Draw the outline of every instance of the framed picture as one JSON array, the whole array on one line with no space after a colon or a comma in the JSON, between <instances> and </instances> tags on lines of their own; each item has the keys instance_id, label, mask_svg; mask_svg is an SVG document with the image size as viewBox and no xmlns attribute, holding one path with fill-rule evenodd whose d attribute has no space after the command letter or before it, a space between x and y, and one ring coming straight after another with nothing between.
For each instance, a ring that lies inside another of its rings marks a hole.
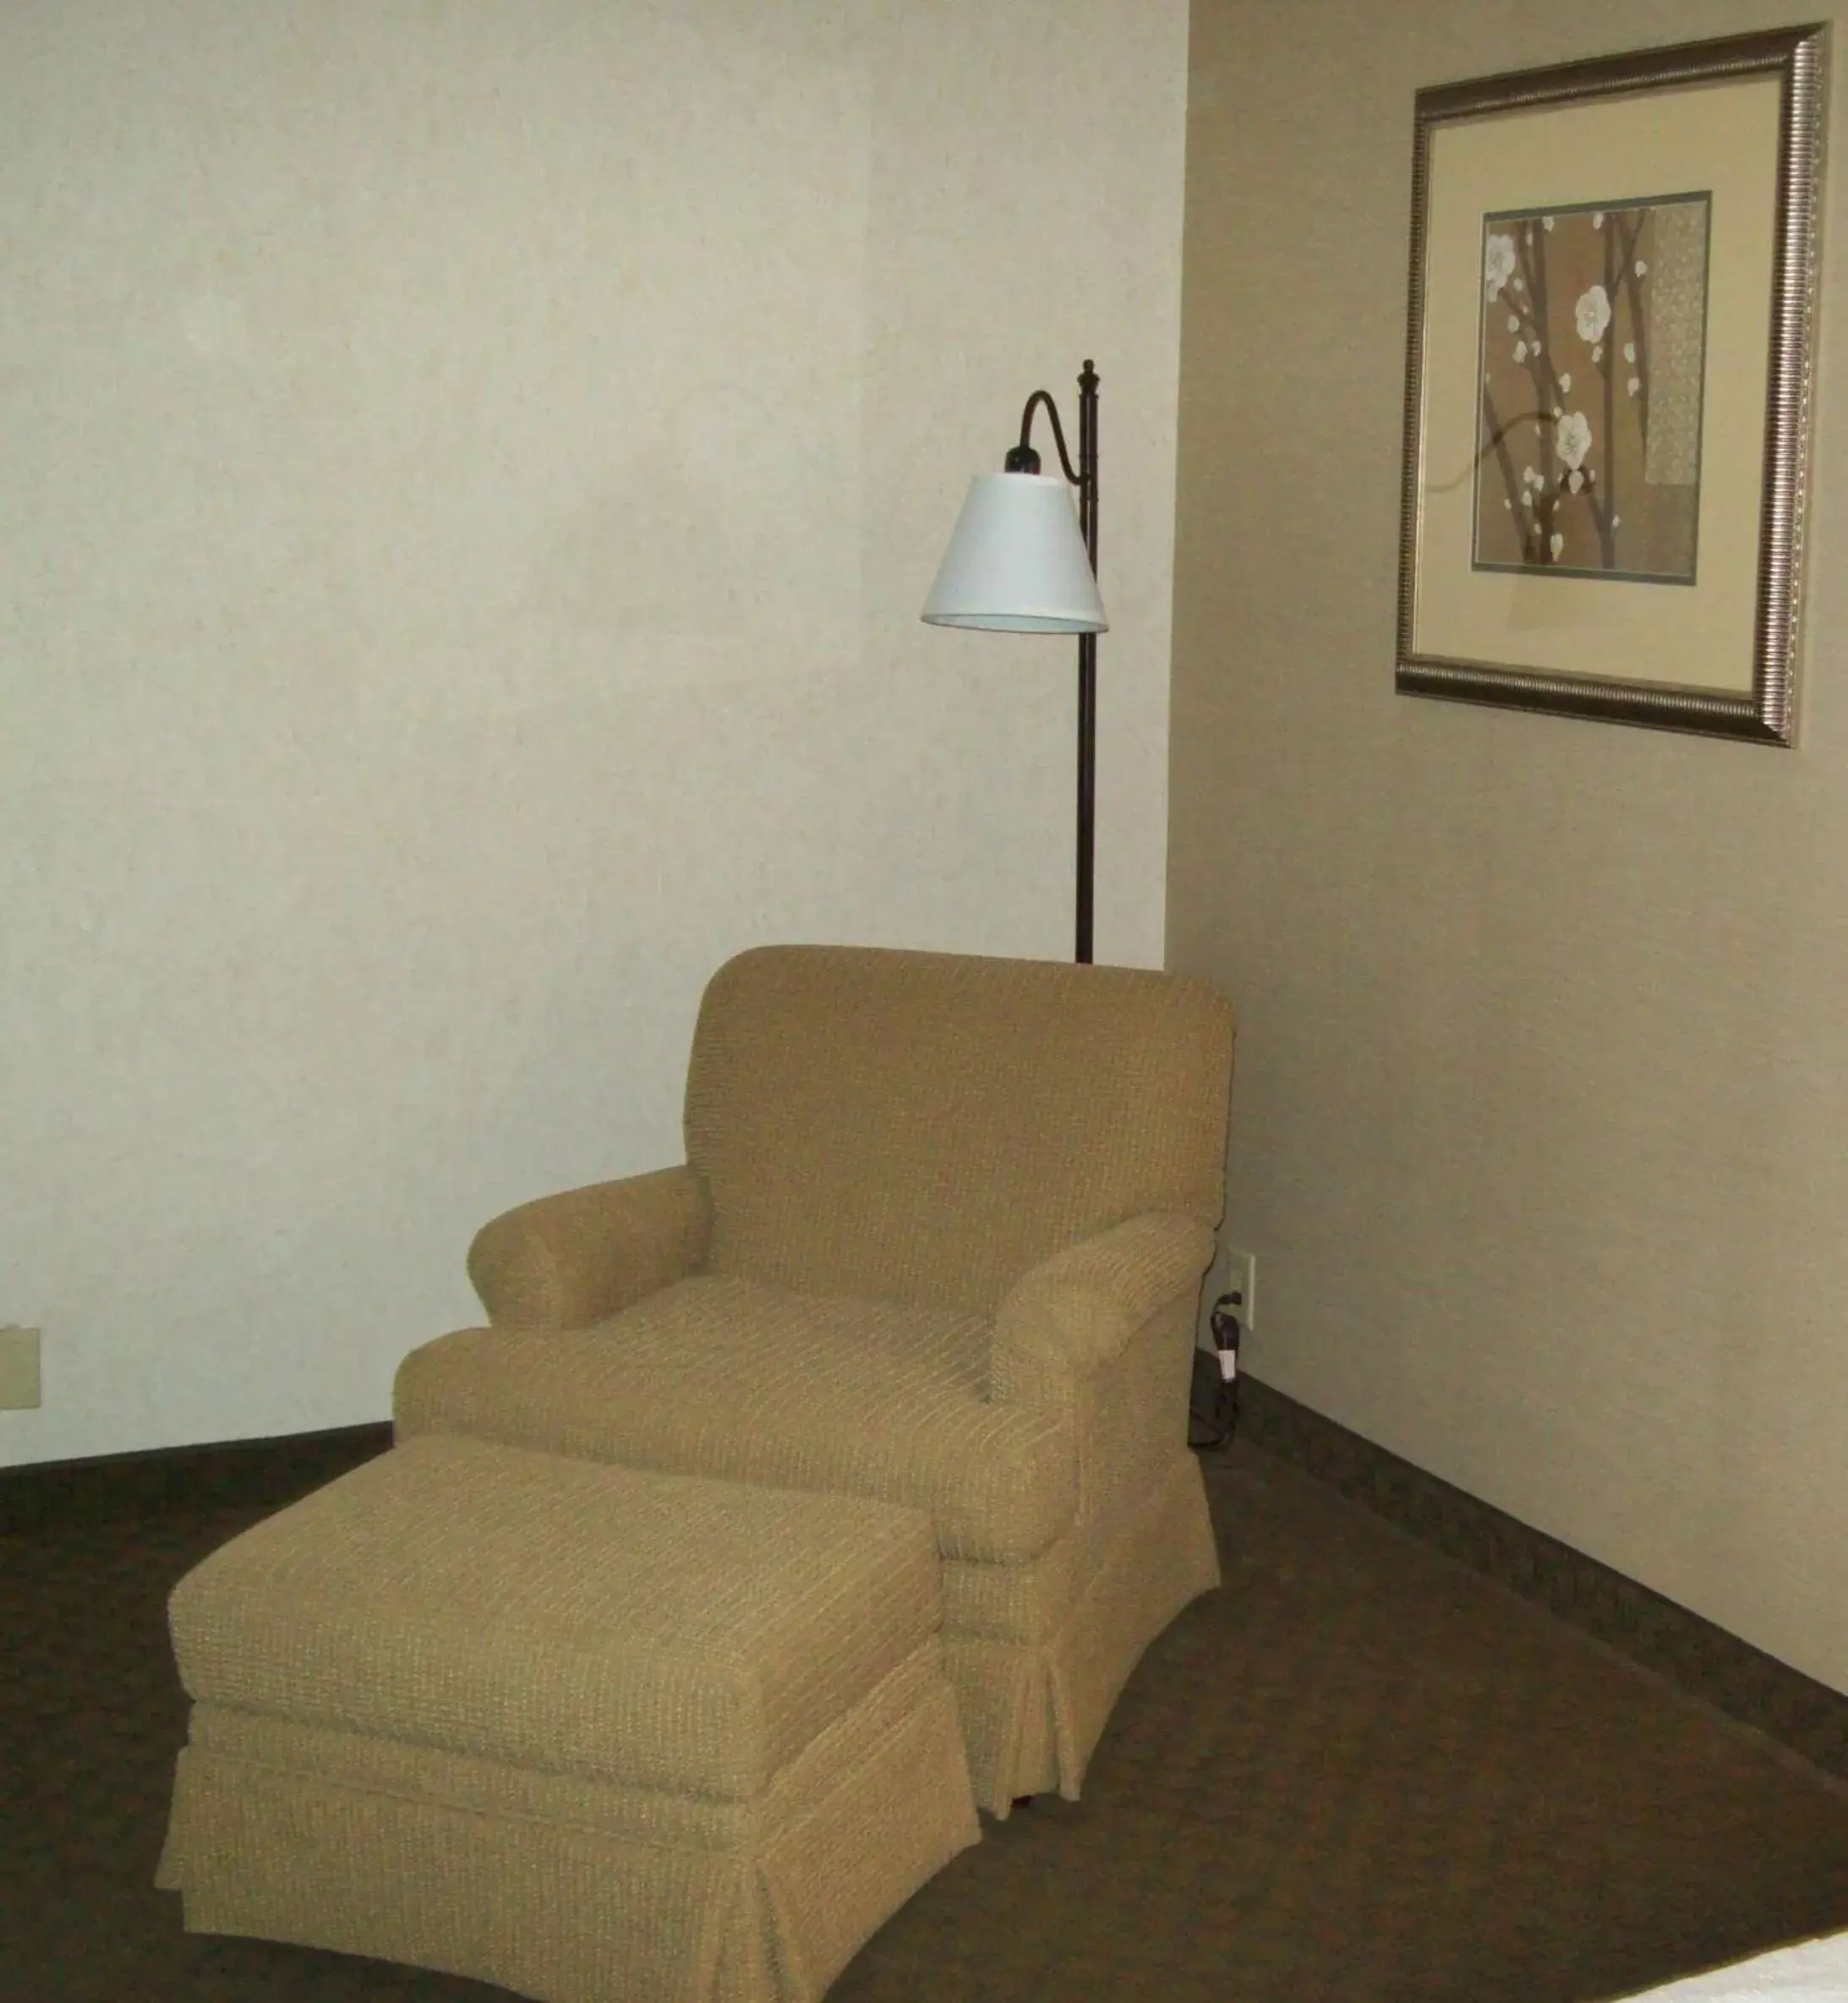
<instances>
[{"instance_id":1,"label":"framed picture","mask_svg":"<svg viewBox=\"0 0 1848 2003\"><path fill-rule=\"evenodd\" d=\"M1801 26L1428 89L1416 97L1397 682L1401 691L1789 745L1793 742L1825 101L1824 29Z\"/></svg>"}]
</instances>

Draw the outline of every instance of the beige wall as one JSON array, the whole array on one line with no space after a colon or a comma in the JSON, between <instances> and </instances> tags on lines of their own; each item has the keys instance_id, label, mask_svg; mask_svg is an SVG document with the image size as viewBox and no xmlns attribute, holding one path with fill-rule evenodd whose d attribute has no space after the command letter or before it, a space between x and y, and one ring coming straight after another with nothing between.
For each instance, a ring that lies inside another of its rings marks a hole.
<instances>
[{"instance_id":1,"label":"beige wall","mask_svg":"<svg viewBox=\"0 0 1848 2003\"><path fill-rule=\"evenodd\" d=\"M1544 9L1458 0L1381 5L1198 0L1193 21L1171 795L1170 963L1222 979L1243 1007L1227 1236L1260 1256L1255 1372L1314 1408L1657 1588L1836 1687L1848 1687L1848 408L1839 391L1848 337L1848 201L1829 204L1803 745L1796 753L1397 698L1391 687L1412 94L1419 85L1816 15L1724 0L1566 0Z\"/></svg>"},{"instance_id":2,"label":"beige wall","mask_svg":"<svg viewBox=\"0 0 1848 2003\"><path fill-rule=\"evenodd\" d=\"M724 955L766 937L853 939L1058 955L1069 950L1072 686L1070 645L928 632L916 616L970 472L997 465L1030 389L1067 386L1087 353L1103 371L1107 476L1099 950L1130 962L1160 960L1186 25L1184 0L758 5L757 0L17 0L0 16L0 1318L46 1328L43 1411L0 1416L0 1463L331 1425L380 1416L397 1355L474 1311L460 1264L473 1226L511 1200L675 1157L683 1053L701 982Z\"/></svg>"}]
</instances>

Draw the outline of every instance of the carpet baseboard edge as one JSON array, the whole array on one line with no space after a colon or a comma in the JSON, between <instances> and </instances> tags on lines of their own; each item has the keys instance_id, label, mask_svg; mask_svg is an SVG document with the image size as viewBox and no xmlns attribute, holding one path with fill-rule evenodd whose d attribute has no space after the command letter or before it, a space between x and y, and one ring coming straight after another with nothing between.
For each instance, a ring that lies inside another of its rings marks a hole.
<instances>
[{"instance_id":1,"label":"carpet baseboard edge","mask_svg":"<svg viewBox=\"0 0 1848 2003\"><path fill-rule=\"evenodd\" d=\"M1243 1380L1238 1436L1340 1491L1415 1538L1517 1594L1830 1774L1848 1779L1848 1698L1652 1590L1445 1481L1249 1376Z\"/></svg>"},{"instance_id":2,"label":"carpet baseboard edge","mask_svg":"<svg viewBox=\"0 0 1848 2003\"><path fill-rule=\"evenodd\" d=\"M1523 1597L1831 1774L1848 1780L1848 1698L1621 1573L1484 1502L1249 1376L1243 1380L1238 1438L1272 1453L1354 1500L1414 1538ZM389 1448L392 1436L389 1420L305 1433L167 1448L0 1469L0 1535L42 1531L143 1515L238 1507L279 1508Z\"/></svg>"},{"instance_id":3,"label":"carpet baseboard edge","mask_svg":"<svg viewBox=\"0 0 1848 2003\"><path fill-rule=\"evenodd\" d=\"M49 1530L139 1516L238 1507L281 1507L390 1448L393 1434L389 1420L245 1441L203 1443L0 1469L0 1535Z\"/></svg>"}]
</instances>

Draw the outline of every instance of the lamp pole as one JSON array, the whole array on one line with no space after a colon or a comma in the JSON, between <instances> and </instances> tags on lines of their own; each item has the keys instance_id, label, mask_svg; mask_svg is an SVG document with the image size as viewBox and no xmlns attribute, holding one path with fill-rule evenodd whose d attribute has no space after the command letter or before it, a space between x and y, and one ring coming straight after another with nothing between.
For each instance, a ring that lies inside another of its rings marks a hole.
<instances>
[{"instance_id":1,"label":"lamp pole","mask_svg":"<svg viewBox=\"0 0 1848 2003\"><path fill-rule=\"evenodd\" d=\"M1096 708L1096 633L1085 632L1078 640L1077 831L1075 960L1085 965L1092 962ZM1080 420L1079 482L1080 527L1094 577L1098 562L1097 445L1098 376L1088 358L1080 375Z\"/></svg>"},{"instance_id":2,"label":"lamp pole","mask_svg":"<svg viewBox=\"0 0 1848 2003\"><path fill-rule=\"evenodd\" d=\"M921 612L927 624L978 630L1079 636L1075 960L1092 960L1096 720L1096 635L1109 625L1097 585L1098 514L1098 381L1094 364L1087 358L1079 377L1078 462L1073 462L1057 405L1045 389L1034 391L1023 409L1018 442L1006 452L1003 473L976 475ZM1044 476L1031 437L1035 418L1043 407L1051 425L1063 478ZM1076 487L1075 519L1069 489Z\"/></svg>"},{"instance_id":3,"label":"lamp pole","mask_svg":"<svg viewBox=\"0 0 1848 2003\"><path fill-rule=\"evenodd\" d=\"M1042 462L1030 439L1036 411L1043 407L1048 416L1063 474L1077 489L1080 529L1094 578L1096 573L1098 555L1098 376L1091 359L1085 358L1079 377L1079 445L1077 465L1073 464L1055 402L1045 390L1035 391L1024 407L1019 444L1007 453L1003 468L1008 472L1039 473ZM1085 631L1078 637L1078 672L1075 961L1090 965L1093 957L1096 702L1096 632Z\"/></svg>"}]
</instances>

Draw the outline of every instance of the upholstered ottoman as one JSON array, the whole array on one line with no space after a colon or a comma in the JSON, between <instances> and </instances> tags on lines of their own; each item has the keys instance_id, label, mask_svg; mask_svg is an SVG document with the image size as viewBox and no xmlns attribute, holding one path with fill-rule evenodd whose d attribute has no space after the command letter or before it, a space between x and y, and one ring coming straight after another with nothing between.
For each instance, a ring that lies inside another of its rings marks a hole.
<instances>
[{"instance_id":1,"label":"upholstered ottoman","mask_svg":"<svg viewBox=\"0 0 1848 2003\"><path fill-rule=\"evenodd\" d=\"M158 1882L182 1891L189 1929L260 1935L461 1973L556 2003L702 1998L782 2003L818 1996L873 1929L978 1832L953 1700L941 1666L939 1568L929 1518L892 1505L641 1472L435 1435L411 1441L237 1538L182 1580L170 1602L174 1650L194 1708Z\"/></svg>"}]
</instances>

